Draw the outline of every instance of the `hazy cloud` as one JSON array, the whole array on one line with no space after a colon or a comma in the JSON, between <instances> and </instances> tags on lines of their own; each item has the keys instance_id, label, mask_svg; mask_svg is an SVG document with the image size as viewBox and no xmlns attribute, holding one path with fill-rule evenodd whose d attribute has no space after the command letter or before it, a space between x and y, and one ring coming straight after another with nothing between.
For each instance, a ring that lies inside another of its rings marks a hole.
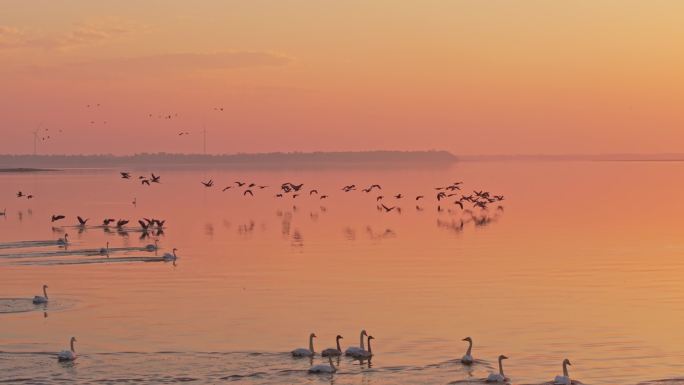
<instances>
[{"instance_id":1,"label":"hazy cloud","mask_svg":"<svg viewBox=\"0 0 684 385\"><path fill-rule=\"evenodd\" d=\"M284 55L274 53L258 51L234 51L230 52L204 53L174 53L135 57L110 59L78 64L78 66L94 66L116 72L117 71L133 69L143 72L150 71L177 71L210 70L251 67L280 66L288 64L292 59Z\"/></svg>"},{"instance_id":2,"label":"hazy cloud","mask_svg":"<svg viewBox=\"0 0 684 385\"><path fill-rule=\"evenodd\" d=\"M19 49L33 49L66 50L82 47L89 47L103 43L144 29L144 27L133 23L115 20L104 20L98 22L80 23L74 24L72 29L63 33L53 34L47 34L43 32L23 30L14 27L6 26L0 26L0 50Z\"/></svg>"},{"instance_id":3,"label":"hazy cloud","mask_svg":"<svg viewBox=\"0 0 684 385\"><path fill-rule=\"evenodd\" d=\"M144 76L151 78L173 74L186 74L205 71L216 71L242 68L275 67L287 65L294 60L290 57L281 54L259 51L232 51L228 52L204 53L172 53L133 57L112 58L84 62L39 66L34 65L17 68L18 72L30 76L65 78L79 80Z\"/></svg>"}]
</instances>

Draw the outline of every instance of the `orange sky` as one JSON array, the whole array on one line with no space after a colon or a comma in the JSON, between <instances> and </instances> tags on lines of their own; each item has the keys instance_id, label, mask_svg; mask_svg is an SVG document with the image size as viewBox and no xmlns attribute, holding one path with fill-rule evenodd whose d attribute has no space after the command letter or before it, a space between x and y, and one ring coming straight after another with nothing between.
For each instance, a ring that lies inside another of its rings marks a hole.
<instances>
[{"instance_id":1,"label":"orange sky","mask_svg":"<svg viewBox=\"0 0 684 385\"><path fill-rule=\"evenodd\" d=\"M31 153L32 131L42 122L40 153L131 153L145 151L201 152L201 126L207 126L210 153L238 152L389 149L446 149L458 154L668 152L684 152L684 22L684 1L435 1L198 1L48 1L4 0L0 10L0 153ZM189 131L191 135L178 137L180 131ZM157 118L172 113L172 119Z\"/></svg>"}]
</instances>

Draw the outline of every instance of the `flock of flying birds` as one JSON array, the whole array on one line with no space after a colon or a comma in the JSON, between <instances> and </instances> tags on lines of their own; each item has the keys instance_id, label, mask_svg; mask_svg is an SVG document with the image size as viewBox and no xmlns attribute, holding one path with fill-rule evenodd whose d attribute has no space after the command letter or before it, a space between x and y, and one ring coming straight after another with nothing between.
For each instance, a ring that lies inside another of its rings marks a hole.
<instances>
[{"instance_id":1,"label":"flock of flying birds","mask_svg":"<svg viewBox=\"0 0 684 385\"><path fill-rule=\"evenodd\" d=\"M458 206L462 210L466 209L466 205L471 204L473 208L488 209L489 205L496 204L496 210L504 210L500 203L506 198L502 195L496 195L484 190L474 190L472 194L466 195L461 192L463 182L459 181L443 187L435 187L436 193L435 199L439 202L453 200L453 205ZM281 184L274 198L282 198L289 196L294 199L302 195L314 196L322 200L330 197L326 194L322 194L315 188L306 190L303 183L298 184L290 182L286 182ZM249 183L242 181L234 181L233 184L225 185L221 191L225 192L231 189L243 188L242 196L255 196L255 191L269 188L269 185L259 185L253 182ZM375 199L377 203L377 208L389 212L396 210L401 213L401 208L397 203L399 199L407 198L401 193L390 196L395 199L395 204L390 206L384 204L387 200L384 195L377 195ZM148 186L152 183L161 183L161 177L153 173L148 177L143 175L137 176L141 183ZM359 191L369 194L375 190L382 191L382 186L378 184L373 184ZM347 193L358 190L356 184L342 186L341 191ZM212 188L215 184L213 178L200 183L206 188ZM120 172L121 178L126 179L132 179L131 172ZM426 195L419 195L414 197L417 203L424 199ZM441 204L436 208L440 211L444 210ZM417 204L417 210L422 208Z\"/></svg>"},{"instance_id":2,"label":"flock of flying birds","mask_svg":"<svg viewBox=\"0 0 684 385\"><path fill-rule=\"evenodd\" d=\"M437 219L437 226L443 228L457 232L461 231L466 223L472 222L477 226L485 225L497 218L498 213L504 210L502 203L506 198L502 195L498 195L482 190L474 190L470 193L463 192L463 182L457 181L445 186L435 187L434 199L437 212L461 213L461 217L458 221L454 220L448 221ZM401 193L383 194L383 187L379 184L372 184L364 188L359 187L355 184L348 184L339 189L345 194L359 191L364 194L375 194L374 200L378 211L386 213L394 212L398 214L402 213L401 201L414 201L416 211L424 211L420 203L428 200L426 195L407 196ZM289 198L294 200L300 197L306 197L310 199L325 200L331 197L328 193L320 193L318 188L306 188L304 183L285 182L280 185L277 190L267 195L279 199ZM263 194L271 186L237 180L224 186L221 191L237 190L243 197L255 197ZM138 230L142 232L141 238L145 238L150 233L158 235L163 234L164 220L142 218L137 220ZM139 175L134 177L130 171L120 171L120 178L128 180L138 180L142 186L150 186L162 183L162 177L153 172L148 175ZM126 219L103 218L101 227L107 230L111 228L122 230L130 221ZM213 178L199 182L206 188L212 188L216 185ZM84 229L89 220L78 216L76 225ZM33 199L34 195L20 191L15 195L19 198ZM52 223L65 219L65 215L55 214L50 218ZM132 204L137 206L137 199L133 198ZM491 215L490 206L494 209L495 215ZM5 210L0 215L5 215ZM298 206L292 206L296 210Z\"/></svg>"}]
</instances>

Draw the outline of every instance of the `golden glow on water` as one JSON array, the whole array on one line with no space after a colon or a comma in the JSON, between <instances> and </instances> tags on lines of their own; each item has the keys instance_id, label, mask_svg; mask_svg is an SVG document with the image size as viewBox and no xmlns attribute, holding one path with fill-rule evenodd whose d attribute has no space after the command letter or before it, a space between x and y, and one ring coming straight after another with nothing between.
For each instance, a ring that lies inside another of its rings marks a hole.
<instances>
[{"instance_id":1,"label":"golden glow on water","mask_svg":"<svg viewBox=\"0 0 684 385\"><path fill-rule=\"evenodd\" d=\"M343 345L356 344L361 327L375 336L374 371L365 378L371 383L397 383L380 372L385 368L404 365L432 365L461 357L467 345L459 340L470 335L475 341L474 355L494 365L497 354L508 354L507 373L517 383L541 383L559 375L562 358L572 359L571 376L586 383L609 384L671 378L681 374L684 340L680 325L684 312L684 246L680 221L684 210L678 199L684 191L680 180L684 163L515 162L507 163L462 163L448 169L285 171L162 171L162 184L149 187L118 179L116 171L68 171L52 174L1 175L0 191L9 216L0 219L0 242L56 238L48 219L54 213L64 213L70 226L79 214L99 223L106 216L136 219L146 216L166 218L168 228L160 243L165 252L176 246L180 257L176 266L168 263L101 264L61 266L21 266L0 257L0 297L33 297L46 282L52 299L69 302L58 311L0 314L0 352L53 352L65 347L70 335L78 336L83 365L94 365L98 352L285 352L305 344L310 331L318 333L317 350L333 346L336 333L344 335ZM437 213L433 187L446 184L463 179L466 190L483 188L506 196L505 211L487 226L466 225L461 233L438 226L437 221L458 220L459 214ZM80 233L74 228L65 228L73 237L72 249L144 245L135 232L123 237L92 228ZM383 185L382 196L403 192L402 214L377 212L374 193L344 193L338 189L351 182L363 187L376 181ZM275 187L286 181L299 182L331 196L326 202L303 195L294 200L273 198ZM271 185L251 199L232 189L224 193L219 190L236 179ZM426 370L414 381L430 383L443 381ZM17 189L37 195L33 201L12 199ZM281 360L281 369L306 367L309 363ZM447 382L468 378L466 371L449 372ZM425 194L424 211L416 211L414 195ZM227 364L222 370L224 376L243 372L241 368ZM218 184L207 190L199 182L212 177ZM473 374L477 379L487 375L483 366ZM130 370L113 364L111 372ZM337 381L348 383L342 373ZM137 208L129 203L136 196Z\"/></svg>"}]
</instances>

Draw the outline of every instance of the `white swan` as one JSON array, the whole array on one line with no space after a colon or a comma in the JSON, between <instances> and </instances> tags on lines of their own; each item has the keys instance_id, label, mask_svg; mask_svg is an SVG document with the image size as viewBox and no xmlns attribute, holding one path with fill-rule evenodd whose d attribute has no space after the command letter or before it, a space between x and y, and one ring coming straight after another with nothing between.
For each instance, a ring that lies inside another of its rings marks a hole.
<instances>
[{"instance_id":1,"label":"white swan","mask_svg":"<svg viewBox=\"0 0 684 385\"><path fill-rule=\"evenodd\" d=\"M34 296L33 301L32 299L33 304L43 304L48 302L48 297L46 289L49 287L47 285L43 285L43 296Z\"/></svg>"},{"instance_id":2,"label":"white swan","mask_svg":"<svg viewBox=\"0 0 684 385\"><path fill-rule=\"evenodd\" d=\"M311 333L309 337L309 347L308 349L304 348L299 348L292 351L291 352L292 356L295 357L312 357L316 354L315 353L313 345L313 339L317 337L315 333Z\"/></svg>"},{"instance_id":3,"label":"white swan","mask_svg":"<svg viewBox=\"0 0 684 385\"><path fill-rule=\"evenodd\" d=\"M353 357L357 359L370 359L373 355L371 345L371 340L375 338L372 336L368 336L368 342L367 340L368 346L368 350L362 350L358 352L353 354Z\"/></svg>"},{"instance_id":4,"label":"white swan","mask_svg":"<svg viewBox=\"0 0 684 385\"><path fill-rule=\"evenodd\" d=\"M58 361L72 361L76 359L76 353L74 347L74 342L76 342L76 338L75 337L71 337L70 344L70 350L64 350L58 353Z\"/></svg>"},{"instance_id":5,"label":"white swan","mask_svg":"<svg viewBox=\"0 0 684 385\"><path fill-rule=\"evenodd\" d=\"M365 350L364 341L364 337L368 335L365 329L360 331L360 346L358 347L350 347L346 349L345 354L347 356L353 356L354 353Z\"/></svg>"},{"instance_id":6,"label":"white swan","mask_svg":"<svg viewBox=\"0 0 684 385\"><path fill-rule=\"evenodd\" d=\"M324 357L331 357L335 356L336 357L341 355L342 353L340 345L340 341L343 337L341 335L337 335L336 338L336 348L329 348L322 351L321 354Z\"/></svg>"},{"instance_id":7,"label":"white swan","mask_svg":"<svg viewBox=\"0 0 684 385\"><path fill-rule=\"evenodd\" d=\"M103 256L105 256L105 254L108 258L109 254L109 242L107 242L105 248L101 248L99 251L99 254Z\"/></svg>"},{"instance_id":8,"label":"white swan","mask_svg":"<svg viewBox=\"0 0 684 385\"><path fill-rule=\"evenodd\" d=\"M320 364L309 368L308 373L317 374L331 374L336 372L337 370L332 361L332 357L328 356L329 360L329 364Z\"/></svg>"},{"instance_id":9,"label":"white swan","mask_svg":"<svg viewBox=\"0 0 684 385\"><path fill-rule=\"evenodd\" d=\"M156 251L158 248L158 242L155 238L154 244L149 244L145 246L145 250L148 251Z\"/></svg>"},{"instance_id":10,"label":"white swan","mask_svg":"<svg viewBox=\"0 0 684 385\"><path fill-rule=\"evenodd\" d=\"M461 362L464 364L469 365L473 363L473 358L471 354L472 352L473 343L471 337L467 337L462 340L462 341L466 341L470 343L469 344L466 354L461 358Z\"/></svg>"},{"instance_id":11,"label":"white swan","mask_svg":"<svg viewBox=\"0 0 684 385\"><path fill-rule=\"evenodd\" d=\"M63 246L65 246L69 244L68 237L68 233L65 233L64 237L57 240L58 245Z\"/></svg>"},{"instance_id":12,"label":"white swan","mask_svg":"<svg viewBox=\"0 0 684 385\"><path fill-rule=\"evenodd\" d=\"M162 257L163 260L166 261L175 261L177 258L176 253L177 249L175 247L172 251L172 255L171 253L165 253Z\"/></svg>"},{"instance_id":13,"label":"white swan","mask_svg":"<svg viewBox=\"0 0 684 385\"><path fill-rule=\"evenodd\" d=\"M562 365L563 369L563 373L562 377L561 375L556 376L553 382L557 385L571 385L572 381L569 376L567 367L568 365L572 365L568 359L567 358L563 361Z\"/></svg>"},{"instance_id":14,"label":"white swan","mask_svg":"<svg viewBox=\"0 0 684 385\"><path fill-rule=\"evenodd\" d=\"M509 358L504 355L500 355L498 358L499 368L499 373L490 373L487 379L486 378L486 382L497 382L502 383L508 381L508 379L505 375L503 370L502 361L502 360L507 359Z\"/></svg>"}]
</instances>

